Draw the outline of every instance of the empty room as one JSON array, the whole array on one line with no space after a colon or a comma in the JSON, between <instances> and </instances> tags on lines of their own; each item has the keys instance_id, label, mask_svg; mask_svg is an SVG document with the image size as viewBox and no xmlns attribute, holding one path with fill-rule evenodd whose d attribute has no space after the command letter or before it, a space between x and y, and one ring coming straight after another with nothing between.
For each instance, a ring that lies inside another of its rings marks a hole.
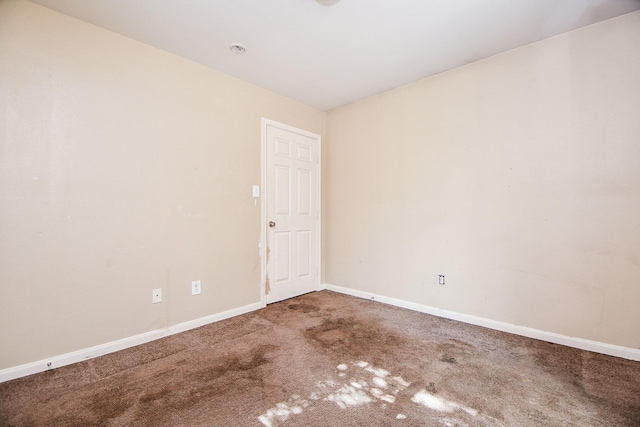
<instances>
[{"instance_id":1,"label":"empty room","mask_svg":"<svg viewBox=\"0 0 640 427\"><path fill-rule=\"evenodd\" d=\"M629 426L640 427L640 3L636 0L234 0L0 0L0 426Z\"/></svg>"}]
</instances>

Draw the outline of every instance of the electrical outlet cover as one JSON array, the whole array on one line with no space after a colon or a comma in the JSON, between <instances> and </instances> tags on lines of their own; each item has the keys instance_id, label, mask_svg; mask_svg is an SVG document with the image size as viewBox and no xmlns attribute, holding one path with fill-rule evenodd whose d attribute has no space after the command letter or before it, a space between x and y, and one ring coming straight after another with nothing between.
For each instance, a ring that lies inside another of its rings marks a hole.
<instances>
[{"instance_id":1,"label":"electrical outlet cover","mask_svg":"<svg viewBox=\"0 0 640 427\"><path fill-rule=\"evenodd\" d=\"M192 295L197 295L201 294L201 281L193 281L192 284Z\"/></svg>"},{"instance_id":2,"label":"electrical outlet cover","mask_svg":"<svg viewBox=\"0 0 640 427\"><path fill-rule=\"evenodd\" d=\"M160 303L162 300L162 295L161 288L157 288L159 289L153 289L152 294L152 303Z\"/></svg>"}]
</instances>

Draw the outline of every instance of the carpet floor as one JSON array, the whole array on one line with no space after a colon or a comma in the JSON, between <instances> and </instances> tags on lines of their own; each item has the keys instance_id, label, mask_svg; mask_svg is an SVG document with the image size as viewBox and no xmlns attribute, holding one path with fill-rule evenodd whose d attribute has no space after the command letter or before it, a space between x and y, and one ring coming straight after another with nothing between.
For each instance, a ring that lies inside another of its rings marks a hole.
<instances>
[{"instance_id":1,"label":"carpet floor","mask_svg":"<svg viewBox=\"0 0 640 427\"><path fill-rule=\"evenodd\" d=\"M640 363L516 336L323 290L274 304L264 309L94 359L0 384L0 426L424 426L462 427L485 426L640 426Z\"/></svg>"}]
</instances>

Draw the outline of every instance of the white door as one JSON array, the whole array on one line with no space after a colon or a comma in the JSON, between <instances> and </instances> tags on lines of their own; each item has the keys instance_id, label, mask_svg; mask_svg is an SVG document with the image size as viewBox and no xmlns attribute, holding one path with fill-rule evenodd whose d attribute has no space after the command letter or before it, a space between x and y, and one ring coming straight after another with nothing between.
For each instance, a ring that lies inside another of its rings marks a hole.
<instances>
[{"instance_id":1,"label":"white door","mask_svg":"<svg viewBox=\"0 0 640 427\"><path fill-rule=\"evenodd\" d=\"M266 120L264 120L263 130L266 140L265 155L266 181L266 219L266 271L265 286L266 302L271 303L317 290L319 285L319 160L320 136Z\"/></svg>"}]
</instances>

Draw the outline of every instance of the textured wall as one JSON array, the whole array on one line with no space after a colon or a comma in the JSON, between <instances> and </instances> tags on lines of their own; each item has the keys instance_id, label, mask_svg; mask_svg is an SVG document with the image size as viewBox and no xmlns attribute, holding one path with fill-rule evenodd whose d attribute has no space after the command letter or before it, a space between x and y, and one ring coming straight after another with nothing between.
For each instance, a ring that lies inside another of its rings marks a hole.
<instances>
[{"instance_id":1,"label":"textured wall","mask_svg":"<svg viewBox=\"0 0 640 427\"><path fill-rule=\"evenodd\" d=\"M267 117L323 135L325 118L324 113L191 62L27 2L10 0L0 2L0 344L0 369L115 340L260 301L260 262L259 257L260 207L254 207L250 186L260 183L260 117ZM161 287L165 302L151 305L151 289ZM202 279L202 295L192 298L189 283Z\"/></svg>"},{"instance_id":2,"label":"textured wall","mask_svg":"<svg viewBox=\"0 0 640 427\"><path fill-rule=\"evenodd\" d=\"M640 349L640 105L640 11L480 61L330 112L327 117L325 258L327 283L547 331ZM446 286L437 285L438 274L446 274Z\"/></svg>"}]
</instances>

